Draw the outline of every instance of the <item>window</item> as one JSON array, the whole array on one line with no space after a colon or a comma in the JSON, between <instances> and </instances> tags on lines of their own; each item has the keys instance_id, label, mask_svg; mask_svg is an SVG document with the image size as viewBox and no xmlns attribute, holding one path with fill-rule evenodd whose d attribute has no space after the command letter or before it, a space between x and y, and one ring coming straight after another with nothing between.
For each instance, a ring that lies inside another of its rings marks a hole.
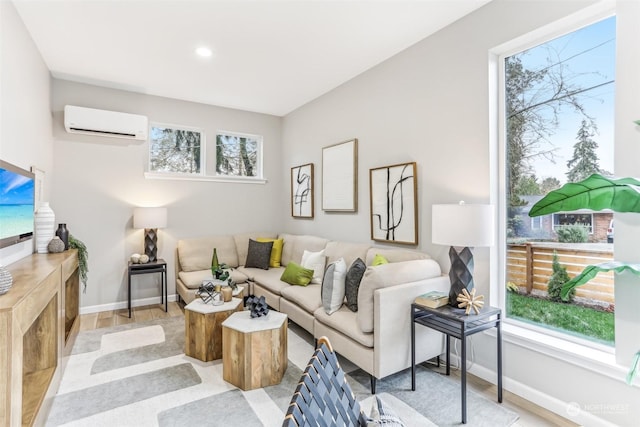
<instances>
[{"instance_id":1,"label":"window","mask_svg":"<svg viewBox=\"0 0 640 427\"><path fill-rule=\"evenodd\" d=\"M531 207L547 193L569 182L579 182L594 173L613 175L613 139L615 55L615 17L610 17L557 38L533 45L512 49L500 57L501 105L501 173L501 203L506 213L504 246L500 249L506 262L502 276L510 291L506 291L505 308L506 318L528 328L595 346L614 346L613 274L599 274L588 286L578 287L571 303L558 302L558 284L567 274L572 278L588 265L613 258L613 250L605 231L601 232L592 212L570 212L527 219ZM589 230L588 243L559 243L557 230L567 227L562 234L569 235L570 224L582 224Z\"/></svg>"},{"instance_id":2,"label":"window","mask_svg":"<svg viewBox=\"0 0 640 427\"><path fill-rule=\"evenodd\" d=\"M216 175L221 176L246 177L262 177L260 161L262 140L261 136L234 133L224 132L219 132L216 137Z\"/></svg>"},{"instance_id":3,"label":"window","mask_svg":"<svg viewBox=\"0 0 640 427\"><path fill-rule=\"evenodd\" d=\"M202 174L203 144L202 133L198 130L155 125L151 126L149 149L149 171L154 172L180 174L198 175Z\"/></svg>"}]
</instances>

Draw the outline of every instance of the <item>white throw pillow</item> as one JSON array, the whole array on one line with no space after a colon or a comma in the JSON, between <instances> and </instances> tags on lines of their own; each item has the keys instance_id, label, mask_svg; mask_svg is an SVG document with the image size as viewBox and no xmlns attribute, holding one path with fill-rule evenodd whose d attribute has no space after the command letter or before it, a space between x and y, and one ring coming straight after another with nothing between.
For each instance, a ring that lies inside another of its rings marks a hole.
<instances>
[{"instance_id":1,"label":"white throw pillow","mask_svg":"<svg viewBox=\"0 0 640 427\"><path fill-rule=\"evenodd\" d=\"M313 278L310 283L318 284L322 283L325 267L326 260L325 251L323 250L316 252L312 252L304 250L301 262L302 267L314 270Z\"/></svg>"},{"instance_id":2,"label":"white throw pillow","mask_svg":"<svg viewBox=\"0 0 640 427\"><path fill-rule=\"evenodd\" d=\"M347 265L343 258L341 258L328 266L324 275L321 292L323 307L326 313L330 315L339 310L343 303L345 296L345 278L347 269Z\"/></svg>"}]
</instances>

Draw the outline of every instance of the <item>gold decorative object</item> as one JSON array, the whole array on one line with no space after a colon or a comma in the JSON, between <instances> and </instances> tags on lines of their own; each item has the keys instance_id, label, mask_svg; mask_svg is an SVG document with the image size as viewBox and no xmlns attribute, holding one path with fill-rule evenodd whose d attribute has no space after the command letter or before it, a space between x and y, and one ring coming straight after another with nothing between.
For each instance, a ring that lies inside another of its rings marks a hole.
<instances>
[{"instance_id":1,"label":"gold decorative object","mask_svg":"<svg viewBox=\"0 0 640 427\"><path fill-rule=\"evenodd\" d=\"M470 294L466 289L463 288L462 292L458 295L456 300L459 302L458 307L461 308L465 308L466 306L465 314L469 315L472 308L475 312L475 314L479 314L480 310L484 304L484 296L482 295L475 296L476 288L472 289Z\"/></svg>"}]
</instances>

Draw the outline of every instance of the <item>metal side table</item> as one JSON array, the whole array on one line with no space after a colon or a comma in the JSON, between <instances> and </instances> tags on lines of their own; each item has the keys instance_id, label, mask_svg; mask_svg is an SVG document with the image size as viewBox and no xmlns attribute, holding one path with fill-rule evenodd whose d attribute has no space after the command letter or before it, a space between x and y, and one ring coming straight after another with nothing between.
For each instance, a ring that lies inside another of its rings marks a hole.
<instances>
[{"instance_id":1,"label":"metal side table","mask_svg":"<svg viewBox=\"0 0 640 427\"><path fill-rule=\"evenodd\" d=\"M157 260L142 264L135 264L129 261L128 266L128 303L129 319L131 316L131 279L133 275L137 275L155 273L161 273L162 282L161 295L161 299L160 303L165 305L165 313L168 309L167 282L167 265L164 259L157 259Z\"/></svg>"}]
</instances>

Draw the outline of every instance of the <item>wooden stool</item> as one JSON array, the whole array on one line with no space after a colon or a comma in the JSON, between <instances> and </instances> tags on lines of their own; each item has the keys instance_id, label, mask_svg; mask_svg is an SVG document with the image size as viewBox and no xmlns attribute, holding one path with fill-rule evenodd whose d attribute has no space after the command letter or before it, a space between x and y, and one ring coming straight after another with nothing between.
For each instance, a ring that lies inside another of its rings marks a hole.
<instances>
[{"instance_id":1,"label":"wooden stool","mask_svg":"<svg viewBox=\"0 0 640 427\"><path fill-rule=\"evenodd\" d=\"M232 301L217 306L206 304L201 300L197 299L188 304L185 308L185 354L189 356L206 362L222 358L222 324L232 313L243 310L242 298L232 298Z\"/></svg>"},{"instance_id":2,"label":"wooden stool","mask_svg":"<svg viewBox=\"0 0 640 427\"><path fill-rule=\"evenodd\" d=\"M287 315L272 310L265 316L251 319L249 311L234 313L225 320L222 325L223 357L223 379L243 390L250 390L280 383L288 365L287 352Z\"/></svg>"}]
</instances>

